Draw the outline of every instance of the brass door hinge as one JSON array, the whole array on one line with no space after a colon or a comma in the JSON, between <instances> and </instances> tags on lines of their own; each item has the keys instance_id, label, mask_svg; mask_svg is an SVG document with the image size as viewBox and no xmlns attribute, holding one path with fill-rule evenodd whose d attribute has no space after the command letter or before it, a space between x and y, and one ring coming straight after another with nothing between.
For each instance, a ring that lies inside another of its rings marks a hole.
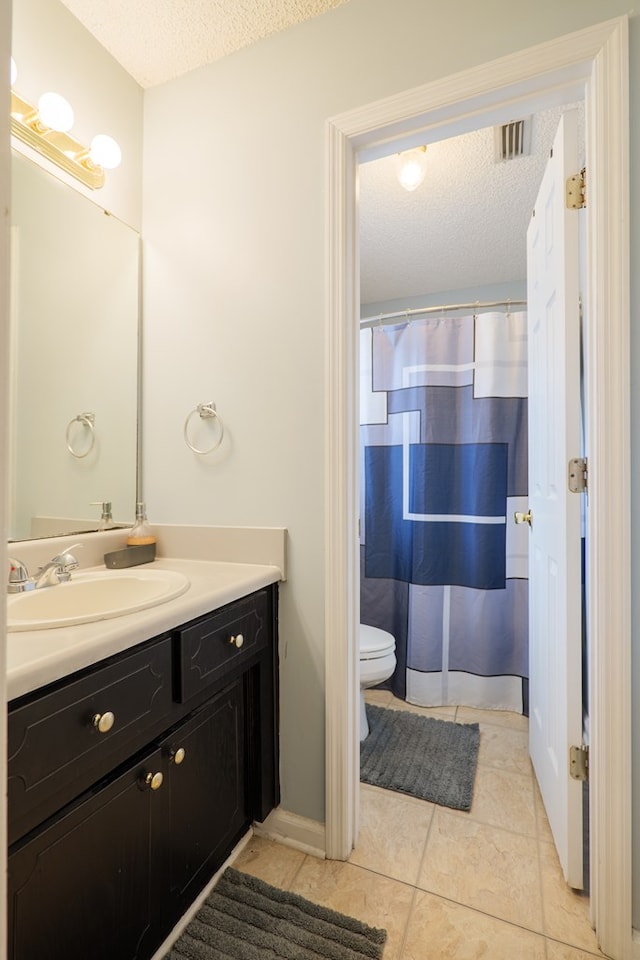
<instances>
[{"instance_id":1,"label":"brass door hinge","mask_svg":"<svg viewBox=\"0 0 640 960\"><path fill-rule=\"evenodd\" d=\"M570 492L575 493L579 493L586 492L588 488L588 462L586 458L572 458L568 464L568 487Z\"/></svg>"},{"instance_id":2,"label":"brass door hinge","mask_svg":"<svg viewBox=\"0 0 640 960\"><path fill-rule=\"evenodd\" d=\"M586 168L582 168L580 172L569 177L566 183L566 205L568 209L580 209L586 207Z\"/></svg>"},{"instance_id":3,"label":"brass door hinge","mask_svg":"<svg viewBox=\"0 0 640 960\"><path fill-rule=\"evenodd\" d=\"M570 746L570 759L569 770L571 778L582 781L588 780L589 770L589 746L582 744L579 746Z\"/></svg>"}]
</instances>

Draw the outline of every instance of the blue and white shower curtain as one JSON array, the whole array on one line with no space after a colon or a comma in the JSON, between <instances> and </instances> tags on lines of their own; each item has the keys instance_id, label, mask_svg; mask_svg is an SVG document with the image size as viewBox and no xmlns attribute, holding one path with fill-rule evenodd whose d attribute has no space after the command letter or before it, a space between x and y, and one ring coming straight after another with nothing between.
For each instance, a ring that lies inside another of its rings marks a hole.
<instances>
[{"instance_id":1,"label":"blue and white shower curtain","mask_svg":"<svg viewBox=\"0 0 640 960\"><path fill-rule=\"evenodd\" d=\"M513 524L514 511L527 511L527 404L526 313L493 313L462 317L424 318L393 326L378 326L361 331L360 438L361 442L361 621L389 631L395 636L398 666L390 684L396 695L424 707L454 704L528 712L528 527Z\"/></svg>"}]
</instances>

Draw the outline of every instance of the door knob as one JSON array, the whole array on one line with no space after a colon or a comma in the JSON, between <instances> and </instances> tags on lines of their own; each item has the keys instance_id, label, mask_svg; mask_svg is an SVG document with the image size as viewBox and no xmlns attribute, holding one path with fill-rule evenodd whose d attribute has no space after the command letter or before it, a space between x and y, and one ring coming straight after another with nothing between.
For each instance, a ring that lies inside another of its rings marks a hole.
<instances>
[{"instance_id":1,"label":"door knob","mask_svg":"<svg viewBox=\"0 0 640 960\"><path fill-rule=\"evenodd\" d=\"M514 517L515 523L518 524L527 523L532 527L532 513L530 509L526 513L520 512L515 512Z\"/></svg>"}]
</instances>

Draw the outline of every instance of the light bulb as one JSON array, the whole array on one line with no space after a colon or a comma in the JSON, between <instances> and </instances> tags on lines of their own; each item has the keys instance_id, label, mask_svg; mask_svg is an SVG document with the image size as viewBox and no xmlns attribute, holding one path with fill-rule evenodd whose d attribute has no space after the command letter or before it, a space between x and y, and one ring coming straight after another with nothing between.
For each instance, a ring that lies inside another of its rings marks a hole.
<instances>
[{"instance_id":1,"label":"light bulb","mask_svg":"<svg viewBox=\"0 0 640 960\"><path fill-rule=\"evenodd\" d=\"M426 147L423 146L398 154L398 179L401 185L408 191L414 191L423 181L426 174Z\"/></svg>"},{"instance_id":2,"label":"light bulb","mask_svg":"<svg viewBox=\"0 0 640 960\"><path fill-rule=\"evenodd\" d=\"M15 59L11 55L10 62L10 86L13 87L17 78L17 65Z\"/></svg>"},{"instance_id":3,"label":"light bulb","mask_svg":"<svg viewBox=\"0 0 640 960\"><path fill-rule=\"evenodd\" d=\"M47 92L39 98L38 105L39 119L43 125L59 132L66 132L70 130L73 125L74 119L73 109L66 99L60 95L52 92Z\"/></svg>"},{"instance_id":4,"label":"light bulb","mask_svg":"<svg viewBox=\"0 0 640 960\"><path fill-rule=\"evenodd\" d=\"M89 153L89 157L94 164L101 166L106 169L113 169L120 165L121 161L121 150L117 142L110 136L103 134L99 134L94 137L91 143L91 147Z\"/></svg>"}]
</instances>

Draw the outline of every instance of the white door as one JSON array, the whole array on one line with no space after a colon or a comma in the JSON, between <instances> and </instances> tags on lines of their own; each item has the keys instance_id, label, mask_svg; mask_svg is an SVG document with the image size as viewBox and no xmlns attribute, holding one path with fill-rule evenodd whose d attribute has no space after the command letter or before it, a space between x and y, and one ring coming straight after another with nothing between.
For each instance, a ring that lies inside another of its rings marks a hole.
<instances>
[{"instance_id":1,"label":"white door","mask_svg":"<svg viewBox=\"0 0 640 960\"><path fill-rule=\"evenodd\" d=\"M582 741L581 623L581 495L567 491L567 460L580 456L580 386L578 212L565 206L565 182L578 169L577 112L568 110L561 119L527 234L529 345L529 509L532 514L530 536L530 752L565 878L571 887L583 888L583 844L582 783L569 777L569 750Z\"/></svg>"}]
</instances>

